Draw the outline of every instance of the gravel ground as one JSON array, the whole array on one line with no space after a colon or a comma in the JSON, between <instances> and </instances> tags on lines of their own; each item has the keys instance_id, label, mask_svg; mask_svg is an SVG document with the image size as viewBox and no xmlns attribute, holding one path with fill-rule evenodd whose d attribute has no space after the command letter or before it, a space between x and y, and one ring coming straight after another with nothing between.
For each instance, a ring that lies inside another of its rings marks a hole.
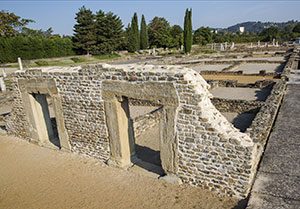
<instances>
[{"instance_id":1,"label":"gravel ground","mask_svg":"<svg viewBox=\"0 0 300 209\"><path fill-rule=\"evenodd\" d=\"M217 98L230 99L234 100L235 99L252 101L251 100L265 101L268 96L269 96L271 89L269 88L260 89L258 88L250 88L230 87L217 87L209 91L213 94L213 96Z\"/></svg>"},{"instance_id":2,"label":"gravel ground","mask_svg":"<svg viewBox=\"0 0 300 209\"><path fill-rule=\"evenodd\" d=\"M204 209L225 209L234 208L238 201L231 198L220 198L206 190L188 186L171 184L143 175L133 172L110 167L94 159L82 157L78 155L40 147L22 140L6 136L0 136L0 208L11 209L21 209L28 208L32 209L75 208L86 208L91 209L95 208L124 209L156 208L171 209L191 208Z\"/></svg>"}]
</instances>

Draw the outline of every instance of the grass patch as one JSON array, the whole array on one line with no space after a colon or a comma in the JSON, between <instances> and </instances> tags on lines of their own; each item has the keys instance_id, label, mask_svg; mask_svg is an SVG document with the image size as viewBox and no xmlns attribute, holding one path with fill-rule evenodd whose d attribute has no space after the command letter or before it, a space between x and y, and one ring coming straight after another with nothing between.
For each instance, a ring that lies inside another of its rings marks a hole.
<instances>
[{"instance_id":1,"label":"grass patch","mask_svg":"<svg viewBox=\"0 0 300 209\"><path fill-rule=\"evenodd\" d=\"M86 62L87 60L83 57L72 57L70 58L73 62L78 63Z\"/></svg>"},{"instance_id":2,"label":"grass patch","mask_svg":"<svg viewBox=\"0 0 300 209\"><path fill-rule=\"evenodd\" d=\"M43 60L42 60L35 61L35 64L39 66L48 66L49 64L47 61Z\"/></svg>"},{"instance_id":3,"label":"grass patch","mask_svg":"<svg viewBox=\"0 0 300 209\"><path fill-rule=\"evenodd\" d=\"M121 57L119 54L112 53L114 54L109 54L97 55L93 55L93 57L99 60L112 59L118 58Z\"/></svg>"}]
</instances>

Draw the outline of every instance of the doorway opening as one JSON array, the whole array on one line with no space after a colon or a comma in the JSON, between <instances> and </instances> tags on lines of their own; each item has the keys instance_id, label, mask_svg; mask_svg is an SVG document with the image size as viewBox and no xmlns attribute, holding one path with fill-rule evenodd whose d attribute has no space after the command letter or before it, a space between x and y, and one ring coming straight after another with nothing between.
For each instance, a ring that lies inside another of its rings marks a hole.
<instances>
[{"instance_id":1,"label":"doorway opening","mask_svg":"<svg viewBox=\"0 0 300 209\"><path fill-rule=\"evenodd\" d=\"M133 138L134 136L134 154L133 161L134 165L151 172L159 175L160 176L164 175L164 170L163 172L160 152L161 129L160 123L161 111L163 106L147 101L143 100L129 99L129 118L132 122L134 131Z\"/></svg>"},{"instance_id":2,"label":"doorway opening","mask_svg":"<svg viewBox=\"0 0 300 209\"><path fill-rule=\"evenodd\" d=\"M40 142L51 147L59 148L60 149L61 148L58 131L57 126L56 118L55 114L55 110L52 98L49 94L31 93L29 95L32 109L34 122L36 129L37 134L39 141Z\"/></svg>"}]
</instances>

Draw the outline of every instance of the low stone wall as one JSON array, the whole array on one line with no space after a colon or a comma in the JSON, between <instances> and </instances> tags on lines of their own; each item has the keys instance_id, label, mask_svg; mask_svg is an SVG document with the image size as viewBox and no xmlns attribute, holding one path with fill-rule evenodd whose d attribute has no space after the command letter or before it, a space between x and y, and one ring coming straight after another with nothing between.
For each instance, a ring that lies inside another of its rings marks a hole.
<instances>
[{"instance_id":1,"label":"low stone wall","mask_svg":"<svg viewBox=\"0 0 300 209\"><path fill-rule=\"evenodd\" d=\"M262 88L266 87L270 85L272 85L276 82L273 80L260 80L255 82L254 84L250 83L245 84L243 83L238 83L238 81L236 80L206 80L207 82L211 87L211 89L218 87L236 87L253 88Z\"/></svg>"},{"instance_id":2,"label":"low stone wall","mask_svg":"<svg viewBox=\"0 0 300 209\"><path fill-rule=\"evenodd\" d=\"M270 133L278 111L283 97L285 92L286 87L286 83L282 81L278 81L273 87L271 93L261 107L259 112L258 112L251 125L246 131L255 142L260 144L263 148L264 147Z\"/></svg>"},{"instance_id":3,"label":"low stone wall","mask_svg":"<svg viewBox=\"0 0 300 209\"><path fill-rule=\"evenodd\" d=\"M259 108L261 108L264 102L258 101L254 101L238 100L234 100L218 98L214 98L211 100L215 107L221 112L234 112L238 113L249 112L254 111L252 112L257 112Z\"/></svg>"},{"instance_id":4,"label":"low stone wall","mask_svg":"<svg viewBox=\"0 0 300 209\"><path fill-rule=\"evenodd\" d=\"M206 75L238 75L255 76L279 76L274 72L266 72L263 70L261 71L260 72L260 73L244 74L243 71L231 71L233 72L229 71L201 71L201 73L199 74Z\"/></svg>"},{"instance_id":5,"label":"low stone wall","mask_svg":"<svg viewBox=\"0 0 300 209\"><path fill-rule=\"evenodd\" d=\"M139 117L133 119L134 132L135 136L136 137L140 136L143 132L151 128L157 124L159 123L159 121L161 114L161 109L157 109L147 114L139 116Z\"/></svg>"}]
</instances>

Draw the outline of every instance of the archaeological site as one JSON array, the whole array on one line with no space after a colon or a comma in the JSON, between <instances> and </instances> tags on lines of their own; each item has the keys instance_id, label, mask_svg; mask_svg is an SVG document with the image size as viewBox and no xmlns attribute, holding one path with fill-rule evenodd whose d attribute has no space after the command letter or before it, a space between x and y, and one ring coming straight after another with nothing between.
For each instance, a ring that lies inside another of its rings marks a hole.
<instances>
[{"instance_id":1,"label":"archaeological site","mask_svg":"<svg viewBox=\"0 0 300 209\"><path fill-rule=\"evenodd\" d=\"M300 60L299 47L279 51L271 50L265 53L253 51L249 57L241 53L233 55L229 54L219 57L194 58L174 57L147 60L137 63L113 62L109 64L93 64L70 67L49 67L26 69L10 73L4 78L10 84L6 87L9 95L3 94L0 120L2 131L41 146L57 150L59 152L71 152L91 157L117 168L130 170L136 167L151 173L158 178L174 184L185 184L205 189L224 197L234 197L238 199L250 198L248 208L256 208L257 199L268 206L268 192L259 183L261 175L267 175L262 168L271 162L260 163L264 155L273 154L265 150L268 139L286 124L280 120L282 107L278 116L280 106L285 107L287 94L300 90L299 64ZM274 128L275 121L280 124ZM299 182L295 185L299 190ZM275 198L272 193L269 198ZM4 97L8 99L5 104Z\"/></svg>"}]
</instances>

